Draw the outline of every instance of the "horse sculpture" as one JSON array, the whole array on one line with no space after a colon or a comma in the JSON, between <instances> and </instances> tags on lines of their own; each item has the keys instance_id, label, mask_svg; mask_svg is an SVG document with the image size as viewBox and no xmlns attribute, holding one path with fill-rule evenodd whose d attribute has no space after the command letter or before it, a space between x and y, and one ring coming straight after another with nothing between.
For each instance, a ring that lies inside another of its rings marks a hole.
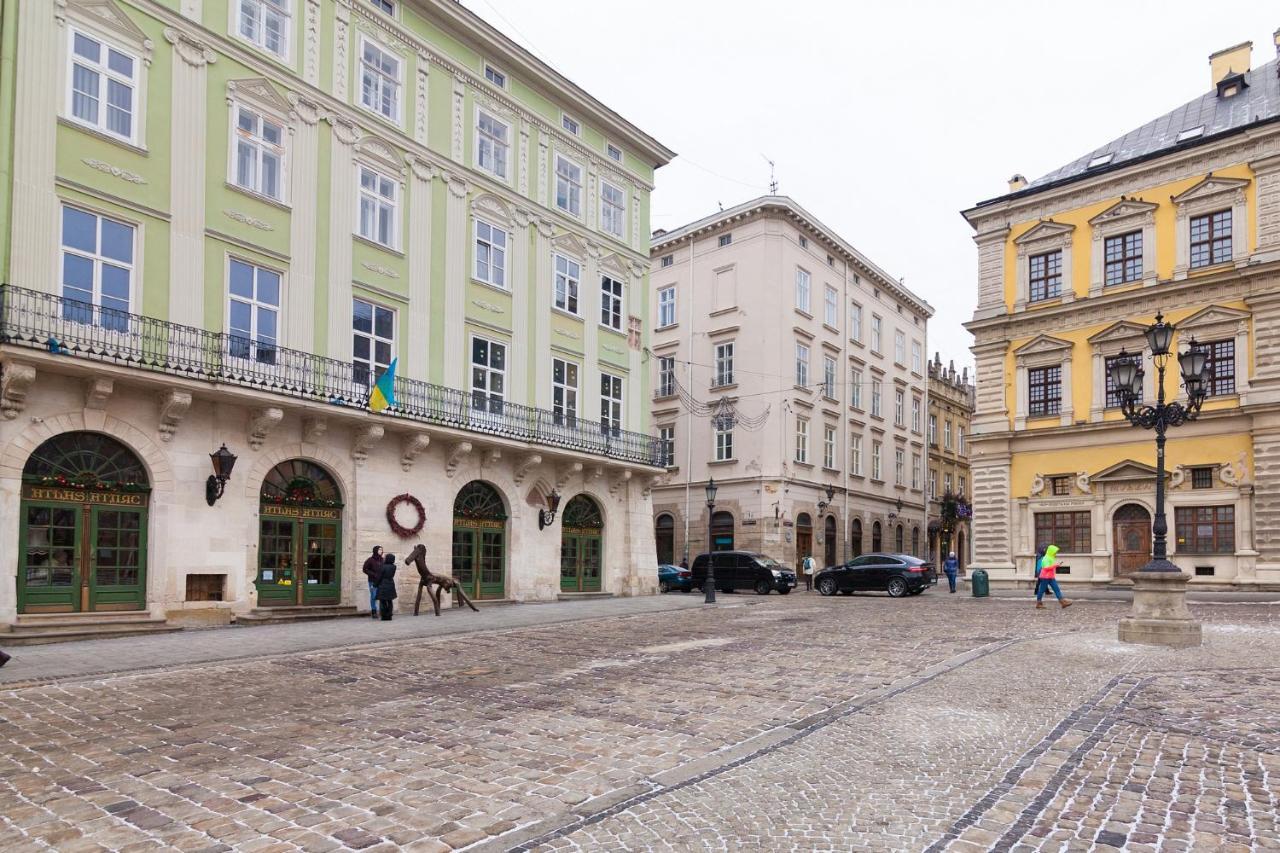
<instances>
[{"instance_id":1,"label":"horse sculpture","mask_svg":"<svg viewBox=\"0 0 1280 853\"><path fill-rule=\"evenodd\" d=\"M479 612L455 579L448 575L433 574L427 567L425 558L426 550L423 544L419 542L405 559L405 564L415 564L420 577L420 584L415 602L414 615L419 615L422 593L425 588L433 604L435 615L439 616L441 600L444 591L456 593L462 601L475 612Z\"/></svg>"}]
</instances>

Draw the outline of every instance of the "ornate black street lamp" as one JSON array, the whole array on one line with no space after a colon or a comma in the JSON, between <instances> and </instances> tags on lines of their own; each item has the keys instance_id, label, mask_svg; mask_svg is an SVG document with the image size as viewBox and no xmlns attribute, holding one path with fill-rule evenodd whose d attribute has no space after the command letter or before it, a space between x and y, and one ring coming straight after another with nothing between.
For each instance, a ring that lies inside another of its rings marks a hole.
<instances>
[{"instance_id":1,"label":"ornate black street lamp","mask_svg":"<svg viewBox=\"0 0 1280 853\"><path fill-rule=\"evenodd\" d=\"M834 495L834 487L829 483L825 488L826 499L824 501L821 497L817 503L818 512L820 516L832 502Z\"/></svg>"},{"instance_id":2,"label":"ornate black street lamp","mask_svg":"<svg viewBox=\"0 0 1280 853\"><path fill-rule=\"evenodd\" d=\"M1186 405L1176 400L1166 403L1164 384L1167 363L1170 357L1174 325L1164 322L1162 314L1158 314L1155 323L1146 330L1147 341L1157 370L1155 405L1142 405L1141 398L1145 373L1140 355L1130 355L1122 350L1118 357L1109 367L1110 378L1120 397L1122 413L1132 425L1156 431L1157 467L1152 559L1141 568L1140 572L1181 572L1167 557L1167 522L1165 510L1165 450L1167 430L1196 419L1207 394L1210 380L1207 369L1207 355L1192 339L1188 350L1178 356L1181 377L1188 396Z\"/></svg>"},{"instance_id":3,"label":"ornate black street lamp","mask_svg":"<svg viewBox=\"0 0 1280 853\"><path fill-rule=\"evenodd\" d=\"M206 485L206 499L209 506L213 506L219 498L223 495L225 484L230 477L237 458L223 443L219 449L210 455L212 466L214 473L207 478Z\"/></svg>"},{"instance_id":4,"label":"ornate black street lamp","mask_svg":"<svg viewBox=\"0 0 1280 853\"><path fill-rule=\"evenodd\" d=\"M553 523L561 500L557 490L553 490L546 498L547 509L543 510L539 510L538 518L539 522L539 529L541 530Z\"/></svg>"},{"instance_id":5,"label":"ornate black street lamp","mask_svg":"<svg viewBox=\"0 0 1280 853\"><path fill-rule=\"evenodd\" d=\"M715 500L718 489L713 478L709 478L705 488L706 498L706 504L708 511L708 556L706 574L704 581L704 604L715 604L715 578L714 573L715 551L715 544L713 538L713 524L712 520L715 506Z\"/></svg>"}]
</instances>

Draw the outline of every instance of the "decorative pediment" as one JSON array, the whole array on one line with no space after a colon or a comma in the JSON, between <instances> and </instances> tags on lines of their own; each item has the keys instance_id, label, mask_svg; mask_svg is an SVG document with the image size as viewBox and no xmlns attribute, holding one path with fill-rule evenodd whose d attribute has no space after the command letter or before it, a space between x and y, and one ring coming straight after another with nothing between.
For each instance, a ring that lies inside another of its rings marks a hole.
<instances>
[{"instance_id":1,"label":"decorative pediment","mask_svg":"<svg viewBox=\"0 0 1280 853\"><path fill-rule=\"evenodd\" d=\"M1135 199L1122 198L1121 200L1089 220L1089 224L1095 226L1104 225L1114 222L1152 215L1157 208L1157 204Z\"/></svg>"},{"instance_id":2,"label":"decorative pediment","mask_svg":"<svg viewBox=\"0 0 1280 853\"><path fill-rule=\"evenodd\" d=\"M509 229L512 224L512 213L510 207L497 196L491 193L483 193L475 198L472 203L472 213L495 224L501 225Z\"/></svg>"},{"instance_id":3,"label":"decorative pediment","mask_svg":"<svg viewBox=\"0 0 1280 853\"><path fill-rule=\"evenodd\" d=\"M1195 313L1176 324L1177 330L1181 332L1199 332L1203 334L1210 331L1219 331L1230 334L1239 326L1248 322L1251 316L1249 312L1224 306L1211 305Z\"/></svg>"},{"instance_id":4,"label":"decorative pediment","mask_svg":"<svg viewBox=\"0 0 1280 853\"><path fill-rule=\"evenodd\" d=\"M620 280L626 280L629 275L629 266L626 261L615 253L613 253L604 257L600 262L600 268L602 272L608 273Z\"/></svg>"},{"instance_id":5,"label":"decorative pediment","mask_svg":"<svg viewBox=\"0 0 1280 853\"><path fill-rule=\"evenodd\" d=\"M1090 477L1090 481L1093 485L1140 482L1154 483L1157 472L1155 467L1134 460L1128 459L1104 469Z\"/></svg>"},{"instance_id":6,"label":"decorative pediment","mask_svg":"<svg viewBox=\"0 0 1280 853\"><path fill-rule=\"evenodd\" d=\"M123 46L135 48L142 53L144 62L149 66L153 55L153 42L113 0L55 0L55 16L60 24L65 24L68 18L101 32L113 35L122 42Z\"/></svg>"},{"instance_id":7,"label":"decorative pediment","mask_svg":"<svg viewBox=\"0 0 1280 853\"><path fill-rule=\"evenodd\" d=\"M586 243L572 233L566 233L552 239L552 245L557 251L568 254L580 259L585 259L588 253Z\"/></svg>"},{"instance_id":8,"label":"decorative pediment","mask_svg":"<svg viewBox=\"0 0 1280 853\"><path fill-rule=\"evenodd\" d=\"M396 151L395 147L385 140L373 135L365 135L355 144L357 154L371 165L381 169L394 176L403 176L407 168L404 160Z\"/></svg>"},{"instance_id":9,"label":"decorative pediment","mask_svg":"<svg viewBox=\"0 0 1280 853\"><path fill-rule=\"evenodd\" d=\"M281 117L287 117L293 108L287 99L279 94L271 83L264 78L250 78L239 80L231 80L226 83L228 101L237 100L247 101Z\"/></svg>"},{"instance_id":10,"label":"decorative pediment","mask_svg":"<svg viewBox=\"0 0 1280 853\"><path fill-rule=\"evenodd\" d=\"M1014 240L1018 246L1045 241L1068 238L1076 230L1074 225L1059 223L1052 220L1047 220L1041 222Z\"/></svg>"},{"instance_id":11,"label":"decorative pediment","mask_svg":"<svg viewBox=\"0 0 1280 853\"><path fill-rule=\"evenodd\" d=\"M1033 339L1015 350L1015 356L1022 357L1040 355L1051 353L1069 353L1073 346L1072 342L1042 334Z\"/></svg>"},{"instance_id":12,"label":"decorative pediment","mask_svg":"<svg viewBox=\"0 0 1280 853\"><path fill-rule=\"evenodd\" d=\"M1120 321L1111 325L1087 339L1090 344L1094 345L1118 342L1129 342L1136 339L1142 342L1140 348L1145 347L1145 338L1146 326L1129 321Z\"/></svg>"},{"instance_id":13,"label":"decorative pediment","mask_svg":"<svg viewBox=\"0 0 1280 853\"><path fill-rule=\"evenodd\" d=\"M1249 183L1248 179L1239 179L1214 176L1211 174L1200 182L1172 198L1174 203L1180 205L1195 201L1224 195L1229 193L1242 192Z\"/></svg>"}]
</instances>

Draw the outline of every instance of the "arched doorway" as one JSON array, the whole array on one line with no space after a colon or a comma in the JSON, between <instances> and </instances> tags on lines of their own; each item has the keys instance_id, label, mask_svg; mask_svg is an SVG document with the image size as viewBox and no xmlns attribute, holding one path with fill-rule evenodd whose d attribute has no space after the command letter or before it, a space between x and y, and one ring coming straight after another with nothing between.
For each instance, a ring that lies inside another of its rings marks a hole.
<instances>
[{"instance_id":1,"label":"arched doorway","mask_svg":"<svg viewBox=\"0 0 1280 853\"><path fill-rule=\"evenodd\" d=\"M861 519L854 519L851 523L849 549L849 555L851 559L862 555L863 549L863 529Z\"/></svg>"},{"instance_id":2,"label":"arched doorway","mask_svg":"<svg viewBox=\"0 0 1280 853\"><path fill-rule=\"evenodd\" d=\"M561 592L597 592L601 590L602 547L603 519L599 505L587 495L579 494L568 502L562 512L561 575Z\"/></svg>"},{"instance_id":3,"label":"arched doorway","mask_svg":"<svg viewBox=\"0 0 1280 853\"><path fill-rule=\"evenodd\" d=\"M882 551L882 529L879 521L874 521L872 527L872 552L877 553Z\"/></svg>"},{"instance_id":4,"label":"arched doorway","mask_svg":"<svg viewBox=\"0 0 1280 853\"><path fill-rule=\"evenodd\" d=\"M903 553L904 549L904 525L898 524L896 528L895 537L895 549L896 553Z\"/></svg>"},{"instance_id":5,"label":"arched doorway","mask_svg":"<svg viewBox=\"0 0 1280 853\"><path fill-rule=\"evenodd\" d=\"M911 556L920 556L920 532L918 527L913 527L911 537Z\"/></svg>"},{"instance_id":6,"label":"arched doorway","mask_svg":"<svg viewBox=\"0 0 1280 853\"><path fill-rule=\"evenodd\" d=\"M717 551L729 551L734 550L735 539L734 520L732 513L725 511L717 511L712 515L711 522L712 550Z\"/></svg>"},{"instance_id":7,"label":"arched doorway","mask_svg":"<svg viewBox=\"0 0 1280 853\"><path fill-rule=\"evenodd\" d=\"M33 452L24 466L19 535L18 611L26 613L118 611L145 609L146 596L147 515L150 489L146 468L131 450L111 436L89 432L67 432L46 440Z\"/></svg>"},{"instance_id":8,"label":"arched doorway","mask_svg":"<svg viewBox=\"0 0 1280 853\"><path fill-rule=\"evenodd\" d=\"M309 460L291 459L278 464L267 473L260 490L259 555L256 585L259 605L265 607L327 605L339 604L341 596L341 557L342 497L336 481L326 469Z\"/></svg>"},{"instance_id":9,"label":"arched doorway","mask_svg":"<svg viewBox=\"0 0 1280 853\"><path fill-rule=\"evenodd\" d=\"M655 539L657 559L658 564L674 564L674 543L675 523L672 515L664 513L658 517L655 523Z\"/></svg>"},{"instance_id":10,"label":"arched doorway","mask_svg":"<svg viewBox=\"0 0 1280 853\"><path fill-rule=\"evenodd\" d=\"M1118 508L1113 517L1114 569L1116 575L1123 575L1137 571L1151 559L1151 517L1147 509L1139 504L1131 503Z\"/></svg>"},{"instance_id":11,"label":"arched doorway","mask_svg":"<svg viewBox=\"0 0 1280 853\"><path fill-rule=\"evenodd\" d=\"M824 556L825 560L822 568L835 565L837 561L837 523L834 516L828 515L825 520L824 535Z\"/></svg>"},{"instance_id":12,"label":"arched doorway","mask_svg":"<svg viewBox=\"0 0 1280 853\"><path fill-rule=\"evenodd\" d=\"M455 499L452 540L452 574L471 598L498 599L505 597L505 534L507 515L501 496L492 486L480 481L472 481L462 488Z\"/></svg>"},{"instance_id":13,"label":"arched doorway","mask_svg":"<svg viewBox=\"0 0 1280 853\"><path fill-rule=\"evenodd\" d=\"M795 526L796 536L796 574L801 577L801 565L805 557L812 555L812 543L813 533L811 517L806 513L800 513L797 517Z\"/></svg>"}]
</instances>

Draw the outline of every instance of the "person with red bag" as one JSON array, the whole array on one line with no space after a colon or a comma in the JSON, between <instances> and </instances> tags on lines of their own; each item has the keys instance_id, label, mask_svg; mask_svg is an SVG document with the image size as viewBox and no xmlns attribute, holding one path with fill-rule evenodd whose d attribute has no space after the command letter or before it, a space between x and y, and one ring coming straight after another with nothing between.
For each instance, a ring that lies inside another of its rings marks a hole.
<instances>
[{"instance_id":1,"label":"person with red bag","mask_svg":"<svg viewBox=\"0 0 1280 853\"><path fill-rule=\"evenodd\" d=\"M1059 551L1058 546L1050 544L1046 549L1044 557L1041 559L1037 574L1038 579L1036 601L1036 609L1044 609L1042 598L1046 590L1051 589L1063 609L1072 605L1071 601L1064 599L1056 578L1056 573L1058 566L1057 555Z\"/></svg>"}]
</instances>

